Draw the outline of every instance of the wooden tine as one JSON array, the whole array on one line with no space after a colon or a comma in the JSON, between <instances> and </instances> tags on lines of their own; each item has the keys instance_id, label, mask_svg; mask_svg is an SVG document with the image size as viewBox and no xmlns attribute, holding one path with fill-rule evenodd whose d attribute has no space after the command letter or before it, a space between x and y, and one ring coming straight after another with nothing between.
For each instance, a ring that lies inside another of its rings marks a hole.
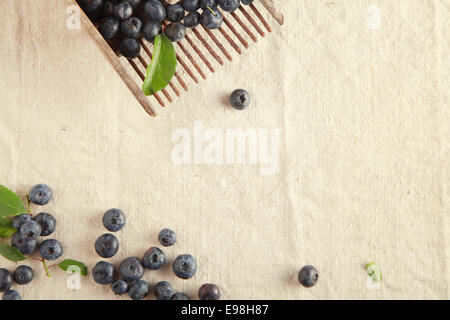
<instances>
[{"instance_id":1,"label":"wooden tine","mask_svg":"<svg viewBox=\"0 0 450 320\"><path fill-rule=\"evenodd\" d=\"M181 42L177 42L178 45L187 57L188 58L199 73L203 79L206 79L206 75L202 70L190 53L187 50ZM198 51L198 48L197 49Z\"/></svg>"},{"instance_id":2,"label":"wooden tine","mask_svg":"<svg viewBox=\"0 0 450 320\"><path fill-rule=\"evenodd\" d=\"M177 59L178 61L182 66L188 74L194 81L194 82L198 84L199 82L198 78L195 75L192 71L187 65L182 58L178 55L177 54Z\"/></svg>"},{"instance_id":3,"label":"wooden tine","mask_svg":"<svg viewBox=\"0 0 450 320\"><path fill-rule=\"evenodd\" d=\"M255 14L267 30L268 32L272 32L272 30L270 26L266 20L258 10L252 2L250 5L250 7Z\"/></svg>"},{"instance_id":4,"label":"wooden tine","mask_svg":"<svg viewBox=\"0 0 450 320\"><path fill-rule=\"evenodd\" d=\"M279 11L275 5L275 0L261 0L262 5L266 8L273 18L281 25L285 24L284 23L284 18L283 14Z\"/></svg>"},{"instance_id":5,"label":"wooden tine","mask_svg":"<svg viewBox=\"0 0 450 320\"><path fill-rule=\"evenodd\" d=\"M165 88L161 90L162 92L169 102L169 103L173 102L173 100L170 95ZM139 54L138 59L143 67L144 67L144 71L146 69L148 65L145 61L143 57L140 55Z\"/></svg>"},{"instance_id":6,"label":"wooden tine","mask_svg":"<svg viewBox=\"0 0 450 320\"><path fill-rule=\"evenodd\" d=\"M242 21L237 15L235 12L231 12L231 14L233 17L244 30L250 37L254 42L257 42L258 40L257 38L250 30Z\"/></svg>"},{"instance_id":7,"label":"wooden tine","mask_svg":"<svg viewBox=\"0 0 450 320\"><path fill-rule=\"evenodd\" d=\"M131 65L137 73L142 80L143 81L145 80L145 76L144 75L136 64L133 60L127 59ZM162 100L158 93L153 94L153 95L158 102L163 108L165 105L164 101Z\"/></svg>"},{"instance_id":8,"label":"wooden tine","mask_svg":"<svg viewBox=\"0 0 450 320\"><path fill-rule=\"evenodd\" d=\"M212 73L215 73L215 70L211 63L209 62L200 50L195 44L190 37L186 34L185 38L186 40L194 50L200 58L205 64ZM204 39L203 40L202 44L206 47L208 45Z\"/></svg>"},{"instance_id":9,"label":"wooden tine","mask_svg":"<svg viewBox=\"0 0 450 320\"><path fill-rule=\"evenodd\" d=\"M239 40L245 48L248 48L249 46L247 41L243 38L239 32L237 32L236 28L230 23L228 19L224 17L223 20L226 25ZM222 27L220 27L219 30L227 39L227 41L229 37L231 39ZM241 54L240 48L239 50L239 54Z\"/></svg>"},{"instance_id":10,"label":"wooden tine","mask_svg":"<svg viewBox=\"0 0 450 320\"><path fill-rule=\"evenodd\" d=\"M240 10L250 23L262 37L265 37L265 33L264 32L260 27L250 15L244 7L244 6L240 5L239 8Z\"/></svg>"},{"instance_id":11,"label":"wooden tine","mask_svg":"<svg viewBox=\"0 0 450 320\"><path fill-rule=\"evenodd\" d=\"M220 65L223 65L223 61L220 57L208 43L199 32L195 27L192 31L205 47L208 51ZM187 36L187 40L192 46L191 41L192 41L189 36Z\"/></svg>"},{"instance_id":12,"label":"wooden tine","mask_svg":"<svg viewBox=\"0 0 450 320\"><path fill-rule=\"evenodd\" d=\"M203 28L210 37L230 62L232 61L232 57L231 56L222 44L210 30L206 28L202 25ZM232 41L231 38L230 40Z\"/></svg>"}]
</instances>

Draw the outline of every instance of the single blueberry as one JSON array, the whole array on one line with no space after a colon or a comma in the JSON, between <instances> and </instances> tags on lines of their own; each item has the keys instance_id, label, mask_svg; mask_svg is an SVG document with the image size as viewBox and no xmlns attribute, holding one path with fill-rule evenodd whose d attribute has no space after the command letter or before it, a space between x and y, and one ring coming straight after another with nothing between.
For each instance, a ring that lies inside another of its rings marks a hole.
<instances>
[{"instance_id":1,"label":"single blueberry","mask_svg":"<svg viewBox=\"0 0 450 320\"><path fill-rule=\"evenodd\" d=\"M166 281L161 281L156 284L154 288L154 294L157 300L170 300L171 297L173 292L173 289L170 283Z\"/></svg>"},{"instance_id":2,"label":"single blueberry","mask_svg":"<svg viewBox=\"0 0 450 320\"><path fill-rule=\"evenodd\" d=\"M126 218L124 213L119 209L108 209L104 214L102 220L102 222L104 226L108 231L115 232L119 231L125 226L126 222Z\"/></svg>"},{"instance_id":3,"label":"single blueberry","mask_svg":"<svg viewBox=\"0 0 450 320\"><path fill-rule=\"evenodd\" d=\"M189 12L193 12L199 9L200 7L200 0L183 0L182 4L185 10Z\"/></svg>"},{"instance_id":4,"label":"single blueberry","mask_svg":"<svg viewBox=\"0 0 450 320\"><path fill-rule=\"evenodd\" d=\"M126 0L133 8L135 10L139 8L141 4L141 0Z\"/></svg>"},{"instance_id":5,"label":"single blueberry","mask_svg":"<svg viewBox=\"0 0 450 320\"><path fill-rule=\"evenodd\" d=\"M16 283L22 285L24 285L29 283L33 280L34 276L34 272L32 268L28 266L24 265L20 265L22 266L17 267L13 274L13 278Z\"/></svg>"},{"instance_id":6,"label":"single blueberry","mask_svg":"<svg viewBox=\"0 0 450 320\"><path fill-rule=\"evenodd\" d=\"M104 5L104 16L107 17L112 17L114 15L114 11L113 11L115 4L115 2L110 0L109 1L107 0Z\"/></svg>"},{"instance_id":7,"label":"single blueberry","mask_svg":"<svg viewBox=\"0 0 450 320\"><path fill-rule=\"evenodd\" d=\"M137 38L141 35L143 24L143 23L139 18L135 17L131 17L121 23L121 32L124 36L132 38Z\"/></svg>"},{"instance_id":8,"label":"single blueberry","mask_svg":"<svg viewBox=\"0 0 450 320\"><path fill-rule=\"evenodd\" d=\"M21 300L21 295L15 290L7 290L3 295L2 300Z\"/></svg>"},{"instance_id":9,"label":"single blueberry","mask_svg":"<svg viewBox=\"0 0 450 320\"><path fill-rule=\"evenodd\" d=\"M104 0L78 0L78 2L80 5L86 12L91 13L96 12L103 8L104 2Z\"/></svg>"},{"instance_id":10,"label":"single blueberry","mask_svg":"<svg viewBox=\"0 0 450 320\"><path fill-rule=\"evenodd\" d=\"M240 4L240 0L218 0L218 2L220 6L223 10L228 12L232 12L238 9Z\"/></svg>"},{"instance_id":11,"label":"single blueberry","mask_svg":"<svg viewBox=\"0 0 450 320\"><path fill-rule=\"evenodd\" d=\"M146 40L153 43L155 39L156 36L162 32L162 28L160 23L158 22L146 22L143 29L143 35Z\"/></svg>"},{"instance_id":12,"label":"single blueberry","mask_svg":"<svg viewBox=\"0 0 450 320\"><path fill-rule=\"evenodd\" d=\"M44 184L39 184L35 186L29 191L29 198L32 203L38 205L42 206L48 204L52 198L53 196L53 192L51 188Z\"/></svg>"},{"instance_id":13,"label":"single blueberry","mask_svg":"<svg viewBox=\"0 0 450 320\"><path fill-rule=\"evenodd\" d=\"M298 274L298 280L300 284L307 288L313 287L318 282L319 276L317 269L310 265L308 265L301 268Z\"/></svg>"},{"instance_id":14,"label":"single blueberry","mask_svg":"<svg viewBox=\"0 0 450 320\"><path fill-rule=\"evenodd\" d=\"M37 246L37 240L35 239L28 239L19 232L17 232L12 236L12 240L11 242L12 246L17 248L21 253L25 255L30 254L34 252Z\"/></svg>"},{"instance_id":15,"label":"single blueberry","mask_svg":"<svg viewBox=\"0 0 450 320\"><path fill-rule=\"evenodd\" d=\"M182 254L177 257L173 262L172 267L174 272L176 276L183 279L187 279L192 278L195 274L197 270L197 263L195 259L192 255L188 254Z\"/></svg>"},{"instance_id":16,"label":"single blueberry","mask_svg":"<svg viewBox=\"0 0 450 320\"><path fill-rule=\"evenodd\" d=\"M200 23L200 14L197 12L191 12L193 13L189 13L184 19L184 25L189 28L193 28L197 27Z\"/></svg>"},{"instance_id":17,"label":"single blueberry","mask_svg":"<svg viewBox=\"0 0 450 320\"><path fill-rule=\"evenodd\" d=\"M220 28L223 22L223 16L221 12L216 8L212 8L211 10L209 9L204 10L202 14L201 15L201 22L204 27L208 29L216 29Z\"/></svg>"},{"instance_id":18,"label":"single blueberry","mask_svg":"<svg viewBox=\"0 0 450 320\"><path fill-rule=\"evenodd\" d=\"M132 16L134 11L132 6L127 1L123 1L118 4L114 6L113 11L115 17L120 20L125 20L131 17Z\"/></svg>"},{"instance_id":19,"label":"single blueberry","mask_svg":"<svg viewBox=\"0 0 450 320\"><path fill-rule=\"evenodd\" d=\"M207 7L211 8L211 9L216 7L217 5L217 4L216 0L201 0L200 5L200 7L204 10L209 8Z\"/></svg>"},{"instance_id":20,"label":"single blueberry","mask_svg":"<svg viewBox=\"0 0 450 320\"><path fill-rule=\"evenodd\" d=\"M49 239L42 242L39 247L40 253L42 258L46 260L52 261L58 259L63 253L63 248L61 244L58 240L54 239Z\"/></svg>"},{"instance_id":21,"label":"single blueberry","mask_svg":"<svg viewBox=\"0 0 450 320\"><path fill-rule=\"evenodd\" d=\"M98 29L101 35L106 39L111 39L117 35L120 29L120 23L116 18L112 17L107 17L109 18L104 19L99 25Z\"/></svg>"},{"instance_id":22,"label":"single blueberry","mask_svg":"<svg viewBox=\"0 0 450 320\"><path fill-rule=\"evenodd\" d=\"M166 9L167 15L167 20L169 20L171 22L179 22L183 19L185 15L185 11L181 3L178 3L174 4L169 4Z\"/></svg>"},{"instance_id":23,"label":"single blueberry","mask_svg":"<svg viewBox=\"0 0 450 320\"><path fill-rule=\"evenodd\" d=\"M48 236L54 232L56 228L56 220L53 215L50 214L45 212L40 213L34 217L34 221L38 223L41 227L41 231L40 235L43 236Z\"/></svg>"},{"instance_id":24,"label":"single blueberry","mask_svg":"<svg viewBox=\"0 0 450 320\"><path fill-rule=\"evenodd\" d=\"M161 230L158 236L158 239L161 244L166 247L174 245L176 241L176 236L175 232L169 229L165 228L166 229Z\"/></svg>"},{"instance_id":25,"label":"single blueberry","mask_svg":"<svg viewBox=\"0 0 450 320\"><path fill-rule=\"evenodd\" d=\"M186 28L182 23L178 22L174 23L172 23L167 27L165 31L165 35L173 42L178 42L182 40L185 37L186 33Z\"/></svg>"},{"instance_id":26,"label":"single blueberry","mask_svg":"<svg viewBox=\"0 0 450 320\"><path fill-rule=\"evenodd\" d=\"M233 91L230 97L229 102L231 106L238 110L242 110L248 107L251 101L251 98L249 94L246 90L240 89L238 89Z\"/></svg>"},{"instance_id":27,"label":"single blueberry","mask_svg":"<svg viewBox=\"0 0 450 320\"><path fill-rule=\"evenodd\" d=\"M133 59L139 56L141 50L141 46L139 42L136 39L132 38L125 38L120 44L120 45L119 49L123 56L129 59Z\"/></svg>"},{"instance_id":28,"label":"single blueberry","mask_svg":"<svg viewBox=\"0 0 450 320\"><path fill-rule=\"evenodd\" d=\"M181 292L177 292L175 293L171 296L170 300L190 300L190 297L186 294Z\"/></svg>"},{"instance_id":29,"label":"single blueberry","mask_svg":"<svg viewBox=\"0 0 450 320\"><path fill-rule=\"evenodd\" d=\"M21 215L17 215L13 220L13 228L19 230L22 225L27 222L31 221L31 215L29 214L19 214Z\"/></svg>"},{"instance_id":30,"label":"single blueberry","mask_svg":"<svg viewBox=\"0 0 450 320\"><path fill-rule=\"evenodd\" d=\"M139 280L131 286L128 292L129 296L134 300L140 300L145 298L148 294L149 290L149 286L147 282L142 280Z\"/></svg>"},{"instance_id":31,"label":"single blueberry","mask_svg":"<svg viewBox=\"0 0 450 320\"><path fill-rule=\"evenodd\" d=\"M131 282L136 281L141 279L144 273L144 268L141 263L139 259L135 257L130 257L124 260L123 260L119 267L119 272L125 281Z\"/></svg>"},{"instance_id":32,"label":"single blueberry","mask_svg":"<svg viewBox=\"0 0 450 320\"><path fill-rule=\"evenodd\" d=\"M113 265L109 263L104 261L101 261L96 264L92 270L92 273L94 281L98 283L103 285L112 283L114 276L114 267Z\"/></svg>"},{"instance_id":33,"label":"single blueberry","mask_svg":"<svg viewBox=\"0 0 450 320\"><path fill-rule=\"evenodd\" d=\"M162 23L166 18L166 10L164 6L159 1L155 0L149 0L145 3L144 8L144 14L146 18L150 21L154 22L158 22Z\"/></svg>"},{"instance_id":34,"label":"single blueberry","mask_svg":"<svg viewBox=\"0 0 450 320\"><path fill-rule=\"evenodd\" d=\"M142 260L142 263L145 268L152 270L156 270L160 269L164 265L166 261L164 252L160 249L156 247L152 247L146 251Z\"/></svg>"},{"instance_id":35,"label":"single blueberry","mask_svg":"<svg viewBox=\"0 0 450 320\"><path fill-rule=\"evenodd\" d=\"M121 295L125 294L128 290L128 284L126 281L122 280L115 280L111 285L111 287L113 291L116 295Z\"/></svg>"},{"instance_id":36,"label":"single blueberry","mask_svg":"<svg viewBox=\"0 0 450 320\"><path fill-rule=\"evenodd\" d=\"M244 5L249 5L253 3L253 0L241 0L241 3Z\"/></svg>"},{"instance_id":37,"label":"single blueberry","mask_svg":"<svg viewBox=\"0 0 450 320\"><path fill-rule=\"evenodd\" d=\"M13 279L11 274L10 271L4 268L1 268L0 271L0 292L4 292L8 290L13 284Z\"/></svg>"},{"instance_id":38,"label":"single blueberry","mask_svg":"<svg viewBox=\"0 0 450 320\"><path fill-rule=\"evenodd\" d=\"M112 234L103 234L102 236L98 237L96 241L95 242L95 250L99 256L100 256L104 258L110 258L114 256L118 251L119 247L119 242L117 238L117 237Z\"/></svg>"},{"instance_id":39,"label":"single blueberry","mask_svg":"<svg viewBox=\"0 0 450 320\"><path fill-rule=\"evenodd\" d=\"M19 229L20 234L24 237L29 240L33 239L37 240L39 237L41 233L41 226L35 221L31 220L23 224Z\"/></svg>"},{"instance_id":40,"label":"single blueberry","mask_svg":"<svg viewBox=\"0 0 450 320\"><path fill-rule=\"evenodd\" d=\"M201 300L219 300L221 296L220 290L218 286L216 284L208 283L203 285L199 288L198 295Z\"/></svg>"}]
</instances>

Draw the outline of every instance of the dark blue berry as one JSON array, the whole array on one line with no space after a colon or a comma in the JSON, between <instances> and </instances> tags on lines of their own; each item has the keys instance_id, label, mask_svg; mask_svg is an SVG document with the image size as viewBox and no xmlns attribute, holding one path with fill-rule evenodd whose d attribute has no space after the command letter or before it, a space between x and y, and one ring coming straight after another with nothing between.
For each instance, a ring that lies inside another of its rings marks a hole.
<instances>
[{"instance_id":1,"label":"dark blue berry","mask_svg":"<svg viewBox=\"0 0 450 320\"><path fill-rule=\"evenodd\" d=\"M188 254L184 254L179 256L173 261L172 267L174 272L176 276L183 279L187 279L192 278L195 274L197 270L197 263L195 259L192 255Z\"/></svg>"},{"instance_id":2,"label":"dark blue berry","mask_svg":"<svg viewBox=\"0 0 450 320\"><path fill-rule=\"evenodd\" d=\"M29 198L32 203L38 205L42 206L48 204L52 198L53 196L53 192L51 188L44 184L38 184L31 189L29 193Z\"/></svg>"},{"instance_id":3,"label":"dark blue berry","mask_svg":"<svg viewBox=\"0 0 450 320\"><path fill-rule=\"evenodd\" d=\"M41 233L41 226L35 221L31 220L23 224L19 229L20 234L24 237L29 240L33 239L37 240L39 237Z\"/></svg>"},{"instance_id":4,"label":"dark blue berry","mask_svg":"<svg viewBox=\"0 0 450 320\"><path fill-rule=\"evenodd\" d=\"M21 215L17 215L13 220L13 228L19 230L22 225L27 222L31 221L31 215L27 214L19 214Z\"/></svg>"},{"instance_id":5,"label":"dark blue berry","mask_svg":"<svg viewBox=\"0 0 450 320\"><path fill-rule=\"evenodd\" d=\"M236 108L234 109L242 110L248 107L250 103L251 99L249 94L246 90L240 89L238 89L233 91L230 97L229 101L232 107Z\"/></svg>"},{"instance_id":6,"label":"dark blue berry","mask_svg":"<svg viewBox=\"0 0 450 320\"><path fill-rule=\"evenodd\" d=\"M15 290L7 290L3 295L2 300L21 300L21 295Z\"/></svg>"},{"instance_id":7,"label":"dark blue berry","mask_svg":"<svg viewBox=\"0 0 450 320\"><path fill-rule=\"evenodd\" d=\"M167 15L167 20L169 20L171 22L179 22L183 19L185 15L185 11L181 3L175 3L177 4L172 4L168 5L166 9Z\"/></svg>"},{"instance_id":8,"label":"dark blue berry","mask_svg":"<svg viewBox=\"0 0 450 320\"><path fill-rule=\"evenodd\" d=\"M42 258L46 260L52 261L58 259L63 253L63 248L61 244L58 240L54 239L49 239L42 242L39 247L40 253Z\"/></svg>"},{"instance_id":9,"label":"dark blue berry","mask_svg":"<svg viewBox=\"0 0 450 320\"><path fill-rule=\"evenodd\" d=\"M139 280L131 286L128 292L129 296L134 300L141 300L145 298L148 294L149 290L149 286L147 282L142 280Z\"/></svg>"},{"instance_id":10,"label":"dark blue berry","mask_svg":"<svg viewBox=\"0 0 450 320\"><path fill-rule=\"evenodd\" d=\"M240 4L240 0L218 0L218 2L220 6L223 10L228 12L232 12L238 9Z\"/></svg>"},{"instance_id":11,"label":"dark blue berry","mask_svg":"<svg viewBox=\"0 0 450 320\"><path fill-rule=\"evenodd\" d=\"M249 5L253 3L253 0L241 0L241 3L244 5Z\"/></svg>"},{"instance_id":12,"label":"dark blue berry","mask_svg":"<svg viewBox=\"0 0 450 320\"><path fill-rule=\"evenodd\" d=\"M115 2L113 1L105 1L104 8L104 16L106 17L110 17L114 15L113 8L114 10Z\"/></svg>"},{"instance_id":13,"label":"dark blue berry","mask_svg":"<svg viewBox=\"0 0 450 320\"><path fill-rule=\"evenodd\" d=\"M119 49L123 56L129 59L133 59L139 56L141 50L141 46L139 42L136 39L132 38L125 38L120 44L120 45Z\"/></svg>"},{"instance_id":14,"label":"dark blue berry","mask_svg":"<svg viewBox=\"0 0 450 320\"><path fill-rule=\"evenodd\" d=\"M200 7L204 10L208 8L208 7L210 8L214 8L218 5L217 4L216 0L201 0L200 3Z\"/></svg>"},{"instance_id":15,"label":"dark blue berry","mask_svg":"<svg viewBox=\"0 0 450 320\"><path fill-rule=\"evenodd\" d=\"M205 9L201 15L201 22L204 27L208 29L216 29L220 28L223 22L223 17L222 13L216 8L212 8L214 9Z\"/></svg>"},{"instance_id":16,"label":"dark blue berry","mask_svg":"<svg viewBox=\"0 0 450 320\"><path fill-rule=\"evenodd\" d=\"M162 28L160 23L158 22L147 22L144 26L143 31L143 35L146 40L153 43L155 39L156 36L162 32Z\"/></svg>"},{"instance_id":17,"label":"dark blue berry","mask_svg":"<svg viewBox=\"0 0 450 320\"><path fill-rule=\"evenodd\" d=\"M114 267L113 265L109 263L104 261L101 261L96 264L92 270L92 273L94 281L98 283L103 285L112 283L114 276Z\"/></svg>"},{"instance_id":18,"label":"dark blue berry","mask_svg":"<svg viewBox=\"0 0 450 320\"><path fill-rule=\"evenodd\" d=\"M170 283L166 281L161 281L156 284L154 288L154 294L157 300L170 300L171 297L173 292L173 289Z\"/></svg>"},{"instance_id":19,"label":"dark blue berry","mask_svg":"<svg viewBox=\"0 0 450 320\"><path fill-rule=\"evenodd\" d=\"M116 295L121 295L125 294L128 290L128 284L126 281L122 280L115 280L111 285L111 287L113 291Z\"/></svg>"},{"instance_id":20,"label":"dark blue berry","mask_svg":"<svg viewBox=\"0 0 450 320\"><path fill-rule=\"evenodd\" d=\"M103 8L104 2L104 0L80 0L78 1L80 5L87 13L91 13L96 12Z\"/></svg>"},{"instance_id":21,"label":"dark blue berry","mask_svg":"<svg viewBox=\"0 0 450 320\"><path fill-rule=\"evenodd\" d=\"M149 21L158 22L162 23L166 18L166 10L162 4L159 1L155 0L149 0L145 3L144 8L144 14L145 16Z\"/></svg>"},{"instance_id":22,"label":"dark blue berry","mask_svg":"<svg viewBox=\"0 0 450 320\"><path fill-rule=\"evenodd\" d=\"M114 6L113 11L115 17L120 20L125 20L131 17L132 16L134 11L133 8L128 2L124 1Z\"/></svg>"},{"instance_id":23,"label":"dark blue berry","mask_svg":"<svg viewBox=\"0 0 450 320\"><path fill-rule=\"evenodd\" d=\"M141 279L144 273L144 268L141 263L139 259L135 257L130 257L124 260L123 260L119 267L119 272L125 281L131 282L136 281Z\"/></svg>"},{"instance_id":24,"label":"dark blue berry","mask_svg":"<svg viewBox=\"0 0 450 320\"><path fill-rule=\"evenodd\" d=\"M95 242L95 250L99 256L100 256L104 258L110 258L114 256L118 251L119 247L119 242L117 238L117 237L112 234L103 234L102 236L98 237L96 241Z\"/></svg>"},{"instance_id":25,"label":"dark blue berry","mask_svg":"<svg viewBox=\"0 0 450 320\"><path fill-rule=\"evenodd\" d=\"M152 247L145 252L142 262L143 266L148 269L152 270L156 270L160 269L164 265L166 261L164 252L160 249L156 247Z\"/></svg>"},{"instance_id":26,"label":"dark blue berry","mask_svg":"<svg viewBox=\"0 0 450 320\"><path fill-rule=\"evenodd\" d=\"M126 0L132 7L134 10L138 9L141 4L141 0Z\"/></svg>"},{"instance_id":27,"label":"dark blue berry","mask_svg":"<svg viewBox=\"0 0 450 320\"><path fill-rule=\"evenodd\" d=\"M143 24L143 23L139 18L135 17L131 17L121 23L121 32L124 36L132 38L137 38L141 35Z\"/></svg>"},{"instance_id":28,"label":"dark blue berry","mask_svg":"<svg viewBox=\"0 0 450 320\"><path fill-rule=\"evenodd\" d=\"M37 246L37 240L35 239L28 239L19 232L17 232L12 236L12 240L11 242L13 247L16 247L21 253L25 255L30 254L34 252Z\"/></svg>"},{"instance_id":29,"label":"dark blue berry","mask_svg":"<svg viewBox=\"0 0 450 320\"><path fill-rule=\"evenodd\" d=\"M2 268L0 270L0 292L4 292L8 290L13 284L13 279L11 274L9 270Z\"/></svg>"},{"instance_id":30,"label":"dark blue berry","mask_svg":"<svg viewBox=\"0 0 450 320\"><path fill-rule=\"evenodd\" d=\"M176 241L176 236L175 232L169 229L165 228L166 229L161 230L158 236L158 239L161 244L166 247L174 245Z\"/></svg>"},{"instance_id":31,"label":"dark blue berry","mask_svg":"<svg viewBox=\"0 0 450 320\"><path fill-rule=\"evenodd\" d=\"M40 235L43 236L48 236L54 232L56 228L56 220L53 215L50 214L45 212L40 213L34 217L34 221L38 223L41 227L41 231Z\"/></svg>"},{"instance_id":32,"label":"dark blue berry","mask_svg":"<svg viewBox=\"0 0 450 320\"><path fill-rule=\"evenodd\" d=\"M186 33L186 28L183 23L177 22L176 23L172 23L167 27L165 31L165 35L173 42L178 42L182 40L185 37Z\"/></svg>"},{"instance_id":33,"label":"dark blue berry","mask_svg":"<svg viewBox=\"0 0 450 320\"><path fill-rule=\"evenodd\" d=\"M189 13L184 19L184 25L189 28L193 28L197 27L200 23L200 14L197 12L191 12L193 13Z\"/></svg>"},{"instance_id":34,"label":"dark blue berry","mask_svg":"<svg viewBox=\"0 0 450 320\"><path fill-rule=\"evenodd\" d=\"M190 300L190 297L186 294L181 292L177 292L175 293L171 296L170 300Z\"/></svg>"},{"instance_id":35,"label":"dark blue berry","mask_svg":"<svg viewBox=\"0 0 450 320\"><path fill-rule=\"evenodd\" d=\"M30 283L33 280L34 276L34 272L32 268L28 266L24 265L19 266L15 269L13 276L14 281L18 284L23 285Z\"/></svg>"},{"instance_id":36,"label":"dark blue berry","mask_svg":"<svg viewBox=\"0 0 450 320\"><path fill-rule=\"evenodd\" d=\"M124 213L119 209L108 209L104 214L102 220L102 222L104 226L108 231L115 232L119 231L125 226L126 222L126 218Z\"/></svg>"},{"instance_id":37,"label":"dark blue berry","mask_svg":"<svg viewBox=\"0 0 450 320\"><path fill-rule=\"evenodd\" d=\"M99 25L98 29L101 35L106 39L111 39L118 34L120 27L120 23L117 19L112 17L107 17L109 18L104 19Z\"/></svg>"},{"instance_id":38,"label":"dark blue berry","mask_svg":"<svg viewBox=\"0 0 450 320\"><path fill-rule=\"evenodd\" d=\"M183 0L182 4L185 10L189 12L193 12L199 9L200 7L200 0Z\"/></svg>"},{"instance_id":39,"label":"dark blue berry","mask_svg":"<svg viewBox=\"0 0 450 320\"><path fill-rule=\"evenodd\" d=\"M313 266L309 265L308 265L301 268L298 275L298 280L300 284L307 288L313 287L318 281L319 277L318 271Z\"/></svg>"},{"instance_id":40,"label":"dark blue berry","mask_svg":"<svg viewBox=\"0 0 450 320\"><path fill-rule=\"evenodd\" d=\"M203 285L199 288L198 295L201 300L219 300L221 296L220 290L218 286L216 284L208 283Z\"/></svg>"}]
</instances>

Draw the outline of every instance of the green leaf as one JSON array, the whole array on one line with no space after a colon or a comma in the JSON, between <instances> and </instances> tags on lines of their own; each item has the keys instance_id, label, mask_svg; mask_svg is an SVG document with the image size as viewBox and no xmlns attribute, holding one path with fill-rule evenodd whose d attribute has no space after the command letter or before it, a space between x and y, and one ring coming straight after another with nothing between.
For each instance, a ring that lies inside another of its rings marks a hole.
<instances>
[{"instance_id":1,"label":"green leaf","mask_svg":"<svg viewBox=\"0 0 450 320\"><path fill-rule=\"evenodd\" d=\"M0 238L8 238L13 237L11 236L17 232L18 231L14 228L6 227L0 227Z\"/></svg>"},{"instance_id":2,"label":"green leaf","mask_svg":"<svg viewBox=\"0 0 450 320\"><path fill-rule=\"evenodd\" d=\"M27 212L20 198L12 191L5 187L0 185L0 217L21 214Z\"/></svg>"},{"instance_id":3,"label":"green leaf","mask_svg":"<svg viewBox=\"0 0 450 320\"><path fill-rule=\"evenodd\" d=\"M13 228L13 222L10 220L4 217L0 217L0 227L6 227Z\"/></svg>"},{"instance_id":4,"label":"green leaf","mask_svg":"<svg viewBox=\"0 0 450 320\"><path fill-rule=\"evenodd\" d=\"M17 262L21 261L26 260L26 258L17 248L0 243L0 254L10 261Z\"/></svg>"},{"instance_id":5,"label":"green leaf","mask_svg":"<svg viewBox=\"0 0 450 320\"><path fill-rule=\"evenodd\" d=\"M85 264L81 262L75 260L69 259L67 259L63 261L57 265L63 270L67 271L78 272L82 275L85 276L87 276L87 268Z\"/></svg>"},{"instance_id":6,"label":"green leaf","mask_svg":"<svg viewBox=\"0 0 450 320\"><path fill-rule=\"evenodd\" d=\"M370 277L376 282L381 282L382 280L382 274L381 269L373 262L369 262L371 263L366 264L366 269Z\"/></svg>"},{"instance_id":7,"label":"green leaf","mask_svg":"<svg viewBox=\"0 0 450 320\"><path fill-rule=\"evenodd\" d=\"M157 35L154 42L154 50L152 60L146 71L146 77L144 81L142 89L145 95L152 95L164 88L168 85L175 73L177 61L175 50L171 41L164 35Z\"/></svg>"}]
</instances>

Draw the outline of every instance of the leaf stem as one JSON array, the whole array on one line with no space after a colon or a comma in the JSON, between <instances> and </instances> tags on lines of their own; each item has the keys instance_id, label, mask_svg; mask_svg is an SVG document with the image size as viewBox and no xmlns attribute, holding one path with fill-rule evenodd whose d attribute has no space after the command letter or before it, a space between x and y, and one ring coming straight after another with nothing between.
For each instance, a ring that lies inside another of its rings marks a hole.
<instances>
[{"instance_id":1,"label":"leaf stem","mask_svg":"<svg viewBox=\"0 0 450 320\"><path fill-rule=\"evenodd\" d=\"M27 212L30 216L31 214L30 204L31 202L28 194L26 195L27 203Z\"/></svg>"},{"instance_id":2,"label":"leaf stem","mask_svg":"<svg viewBox=\"0 0 450 320\"><path fill-rule=\"evenodd\" d=\"M42 261L44 268L46 272L47 277L51 278L51 275L47 266L45 259L42 259Z\"/></svg>"}]
</instances>

